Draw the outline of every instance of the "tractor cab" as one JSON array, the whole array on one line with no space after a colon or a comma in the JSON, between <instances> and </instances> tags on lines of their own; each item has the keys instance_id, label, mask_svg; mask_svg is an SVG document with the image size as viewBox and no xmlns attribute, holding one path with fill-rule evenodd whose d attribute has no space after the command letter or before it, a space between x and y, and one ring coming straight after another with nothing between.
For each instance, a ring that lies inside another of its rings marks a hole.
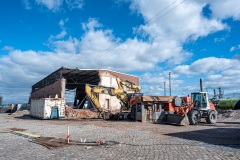
<instances>
[{"instance_id":1,"label":"tractor cab","mask_svg":"<svg viewBox=\"0 0 240 160\"><path fill-rule=\"evenodd\" d=\"M195 109L200 110L206 110L210 109L209 101L208 97L208 93L206 92L193 92L195 93L191 93L192 103L193 101L194 107Z\"/></svg>"}]
</instances>

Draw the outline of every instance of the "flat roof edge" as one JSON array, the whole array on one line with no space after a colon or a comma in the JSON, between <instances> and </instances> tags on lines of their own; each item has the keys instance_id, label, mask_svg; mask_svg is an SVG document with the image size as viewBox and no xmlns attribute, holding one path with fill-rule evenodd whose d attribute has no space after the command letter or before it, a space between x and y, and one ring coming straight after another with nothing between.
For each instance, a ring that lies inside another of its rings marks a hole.
<instances>
[{"instance_id":1,"label":"flat roof edge","mask_svg":"<svg viewBox=\"0 0 240 160\"><path fill-rule=\"evenodd\" d=\"M138 78L140 77L133 75L124 73L111 70L107 69L77 69L80 70L95 70L108 71L117 73L126 75ZM68 67L68 69L69 69L69 68Z\"/></svg>"}]
</instances>

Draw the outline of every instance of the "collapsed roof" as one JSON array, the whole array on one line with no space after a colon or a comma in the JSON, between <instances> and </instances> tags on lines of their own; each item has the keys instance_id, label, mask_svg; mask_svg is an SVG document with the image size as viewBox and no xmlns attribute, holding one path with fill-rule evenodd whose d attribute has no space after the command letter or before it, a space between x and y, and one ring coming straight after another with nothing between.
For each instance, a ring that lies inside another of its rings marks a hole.
<instances>
[{"instance_id":1,"label":"collapsed roof","mask_svg":"<svg viewBox=\"0 0 240 160\"><path fill-rule=\"evenodd\" d=\"M86 84L97 85L98 85L101 80L99 74L105 71L109 72L111 74L124 80L128 80L137 85L139 84L139 80L138 77L121 73L108 70L96 69L71 69L63 67L60 68L49 75L32 86L32 92L49 85L63 78L66 79L66 89L71 90L77 88Z\"/></svg>"},{"instance_id":2,"label":"collapsed roof","mask_svg":"<svg viewBox=\"0 0 240 160\"><path fill-rule=\"evenodd\" d=\"M66 89L70 89L69 90L73 89L82 84L83 85L87 83L94 85L98 85L98 84L100 81L99 72L96 70L88 70L70 69L62 67L61 68L55 71L49 75L32 86L32 91L34 91L44 87L62 78L65 78L66 80Z\"/></svg>"}]
</instances>

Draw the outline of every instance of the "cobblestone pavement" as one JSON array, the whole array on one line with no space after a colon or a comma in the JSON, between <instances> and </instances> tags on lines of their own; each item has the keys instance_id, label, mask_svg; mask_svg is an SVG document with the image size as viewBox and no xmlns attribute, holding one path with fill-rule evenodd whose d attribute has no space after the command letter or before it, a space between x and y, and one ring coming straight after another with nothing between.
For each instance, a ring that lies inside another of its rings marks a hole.
<instances>
[{"instance_id":1,"label":"cobblestone pavement","mask_svg":"<svg viewBox=\"0 0 240 160\"><path fill-rule=\"evenodd\" d=\"M67 119L55 120L44 120L32 119L26 116L18 118L5 114L0 114L0 130L11 128L17 128L26 129L26 133L37 134L47 137L66 138L67 134L67 126L70 126L70 131L71 139L75 140L86 139L90 141L96 140L109 141L115 141L120 143L113 145L91 146L78 146L74 145L51 150L41 145L30 142L28 138L10 133L0 133L0 160L27 159L70 159L74 160L81 159L98 159L102 160L119 159L139 160L143 159L156 160L162 159L167 160L176 160L181 159L188 160L207 160L211 159L218 160L240 160L240 122L228 123L221 122L215 125L201 124L197 126L180 126L145 123L137 122L115 121L89 120L71 120Z\"/></svg>"}]
</instances>

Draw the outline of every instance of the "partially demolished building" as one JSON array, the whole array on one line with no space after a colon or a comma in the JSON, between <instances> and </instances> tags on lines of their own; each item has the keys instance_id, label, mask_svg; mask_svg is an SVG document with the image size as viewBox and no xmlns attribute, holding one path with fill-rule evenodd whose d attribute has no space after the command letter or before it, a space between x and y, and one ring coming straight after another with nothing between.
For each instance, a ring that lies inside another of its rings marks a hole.
<instances>
[{"instance_id":1,"label":"partially demolished building","mask_svg":"<svg viewBox=\"0 0 240 160\"><path fill-rule=\"evenodd\" d=\"M32 90L31 92L30 99L47 98L64 98L65 90L71 90L75 91L74 106L80 109L84 107L84 102L86 98L85 85L88 84L99 86L104 86L108 87L119 88L117 83L116 78L120 78L120 79L129 81L139 86L139 78L135 76L125 74L109 70L99 69L71 69L62 67L55 71L32 86ZM103 109L116 110L120 109L121 105L120 104L120 100L115 97L116 96L112 96L105 94L99 94L98 98L101 106ZM123 89L127 92L132 92L130 89L127 88Z\"/></svg>"}]
</instances>

